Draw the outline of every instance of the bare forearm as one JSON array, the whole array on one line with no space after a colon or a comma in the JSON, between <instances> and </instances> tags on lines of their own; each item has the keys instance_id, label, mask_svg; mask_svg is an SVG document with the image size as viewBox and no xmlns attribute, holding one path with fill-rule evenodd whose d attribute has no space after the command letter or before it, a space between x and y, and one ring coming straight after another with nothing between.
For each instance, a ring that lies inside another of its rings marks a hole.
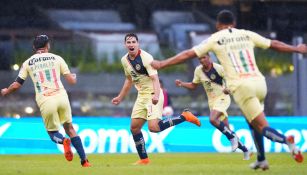
<instances>
[{"instance_id":1,"label":"bare forearm","mask_svg":"<svg viewBox=\"0 0 307 175\"><path fill-rule=\"evenodd\" d=\"M191 59L195 57L196 57L196 52L195 54L194 50L190 49L188 50L186 50L166 60L161 61L161 67L164 68L162 67L167 67L169 66L178 64L184 62L189 59Z\"/></svg>"},{"instance_id":2,"label":"bare forearm","mask_svg":"<svg viewBox=\"0 0 307 175\"><path fill-rule=\"evenodd\" d=\"M19 84L19 83L15 81L16 82L14 82L6 89L5 94L2 95L8 95L18 90L21 86L21 84Z\"/></svg>"},{"instance_id":3,"label":"bare forearm","mask_svg":"<svg viewBox=\"0 0 307 175\"><path fill-rule=\"evenodd\" d=\"M182 82L181 84L181 88L182 87L186 88L190 90L194 90L197 86L197 85L191 82Z\"/></svg>"},{"instance_id":4,"label":"bare forearm","mask_svg":"<svg viewBox=\"0 0 307 175\"><path fill-rule=\"evenodd\" d=\"M160 85L159 81L158 76L154 76L156 77L152 78L153 83L154 93L158 98L160 94Z\"/></svg>"},{"instance_id":5,"label":"bare forearm","mask_svg":"<svg viewBox=\"0 0 307 175\"><path fill-rule=\"evenodd\" d=\"M129 80L125 80L125 82L118 96L122 99L125 97L130 90L132 85L132 82Z\"/></svg>"},{"instance_id":6,"label":"bare forearm","mask_svg":"<svg viewBox=\"0 0 307 175\"><path fill-rule=\"evenodd\" d=\"M276 40L272 40L271 43L271 48L277 51L284 52L299 52L298 48L296 47L298 46L295 46L289 45L283 42Z\"/></svg>"}]
</instances>

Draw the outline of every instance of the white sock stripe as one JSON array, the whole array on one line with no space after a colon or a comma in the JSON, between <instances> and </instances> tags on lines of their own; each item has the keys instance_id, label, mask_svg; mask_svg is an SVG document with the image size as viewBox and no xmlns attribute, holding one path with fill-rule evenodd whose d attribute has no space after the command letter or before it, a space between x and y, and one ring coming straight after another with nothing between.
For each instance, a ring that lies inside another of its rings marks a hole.
<instances>
[{"instance_id":1,"label":"white sock stripe","mask_svg":"<svg viewBox=\"0 0 307 175\"><path fill-rule=\"evenodd\" d=\"M60 143L64 140L55 136L53 136L53 140L57 143Z\"/></svg>"},{"instance_id":2,"label":"white sock stripe","mask_svg":"<svg viewBox=\"0 0 307 175\"><path fill-rule=\"evenodd\" d=\"M144 145L145 143L143 139L141 138L139 141L135 142L136 147L137 146L140 145Z\"/></svg>"},{"instance_id":3,"label":"white sock stripe","mask_svg":"<svg viewBox=\"0 0 307 175\"><path fill-rule=\"evenodd\" d=\"M227 128L229 127L224 126L224 128L223 133L227 133L226 132L230 134L232 134L232 132Z\"/></svg>"},{"instance_id":4,"label":"white sock stripe","mask_svg":"<svg viewBox=\"0 0 307 175\"><path fill-rule=\"evenodd\" d=\"M282 142L284 139L281 137L280 137L274 133L267 130L265 133L265 136L270 137L273 141L277 141Z\"/></svg>"}]
</instances>

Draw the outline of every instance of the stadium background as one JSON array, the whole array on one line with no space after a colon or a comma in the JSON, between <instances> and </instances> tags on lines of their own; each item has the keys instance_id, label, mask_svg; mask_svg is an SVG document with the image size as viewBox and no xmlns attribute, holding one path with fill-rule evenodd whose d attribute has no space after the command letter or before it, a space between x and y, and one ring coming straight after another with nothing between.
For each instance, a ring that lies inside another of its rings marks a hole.
<instances>
[{"instance_id":1,"label":"stadium background","mask_svg":"<svg viewBox=\"0 0 307 175\"><path fill-rule=\"evenodd\" d=\"M89 0L85 1L77 0L56 0L52 1L36 0L29 1L25 0L17 1L2 0L0 8L0 88L6 87L17 75L20 64L32 54L31 42L35 35L44 33L50 36L52 40L52 52L60 55L67 61L73 72L77 73L78 83L75 87L66 86L69 93L74 117L78 116L76 124L85 122L81 131L93 129L97 133L101 128L118 132L122 128L128 132L129 116L137 93L134 89L120 106L113 106L109 101L119 92L124 80L124 76L119 60L124 53L123 40L124 35L129 32L135 32L139 35L141 47L151 53L158 59L163 59L173 55L198 43L215 31L214 26L216 13L222 9L229 9L237 15L238 28L250 29L270 38L276 38L288 43L306 41L307 33L307 2L302 0L294 1L265 1L213 0L208 1L194 0L167 0L161 1L149 0L145 1L137 0L126 1L122 0ZM282 54L271 51L256 50L258 65L266 77L268 85L268 95L266 101L266 114L273 117L269 120L284 133L295 134L299 137L298 144L305 152L307 111L306 76L307 72L306 55L290 54ZM60 148L53 150L53 146L44 130L34 98L33 84L28 79L20 91L5 98L0 97L0 142L2 154L27 153L57 153L62 152ZM177 115L183 108L188 107L196 114L200 116L205 126L200 129L195 129L189 125L174 128L179 133L189 131L193 134L198 133L209 133L203 137L212 139L215 131L209 124L207 117L209 113L206 97L202 87L193 92L175 87L174 80L178 78L185 80L191 80L197 60L161 71L159 74L170 94L172 101L172 105ZM193 143L186 141L173 150L167 148L166 151L175 152L203 151L208 152L228 152L227 148L220 150L212 146L214 139L208 143ZM233 102L229 110L230 120L236 130L241 128L247 130L246 124L237 106ZM22 132L24 124L32 128L34 133L43 133L32 137ZM266 151L283 152L288 150L277 145ZM29 141L37 141L38 148L27 149ZM89 135L84 135L83 140L87 148L91 146ZM177 143L181 134L175 134L169 143ZM102 145L96 142L97 147L91 153L98 153ZM247 136L242 135L241 139L247 142L250 137L247 133ZM223 145L229 146L226 140L218 137ZM106 142L109 147L112 141L111 135ZM154 142L149 138L146 146L150 146ZM284 122L293 123L286 128ZM18 144L25 145L19 151ZM125 139L121 138L121 142L116 142L119 146ZM128 152L135 152L131 146ZM171 148L167 141L166 147ZM122 126L115 124L123 122ZM153 152L159 152L157 147ZM113 152L108 148L106 152ZM199 149L203 146L208 149Z\"/></svg>"}]
</instances>

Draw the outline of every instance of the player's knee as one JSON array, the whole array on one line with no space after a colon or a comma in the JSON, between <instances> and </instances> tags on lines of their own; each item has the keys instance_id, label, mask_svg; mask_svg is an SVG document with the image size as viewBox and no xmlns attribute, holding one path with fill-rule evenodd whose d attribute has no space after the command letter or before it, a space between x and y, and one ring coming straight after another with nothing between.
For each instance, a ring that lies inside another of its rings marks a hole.
<instances>
[{"instance_id":1,"label":"player's knee","mask_svg":"<svg viewBox=\"0 0 307 175\"><path fill-rule=\"evenodd\" d=\"M131 125L130 130L133 135L137 134L141 132L141 128L132 126Z\"/></svg>"},{"instance_id":2,"label":"player's knee","mask_svg":"<svg viewBox=\"0 0 307 175\"><path fill-rule=\"evenodd\" d=\"M216 126L220 123L217 121L217 119L209 117L211 118L209 120L212 125Z\"/></svg>"}]
</instances>

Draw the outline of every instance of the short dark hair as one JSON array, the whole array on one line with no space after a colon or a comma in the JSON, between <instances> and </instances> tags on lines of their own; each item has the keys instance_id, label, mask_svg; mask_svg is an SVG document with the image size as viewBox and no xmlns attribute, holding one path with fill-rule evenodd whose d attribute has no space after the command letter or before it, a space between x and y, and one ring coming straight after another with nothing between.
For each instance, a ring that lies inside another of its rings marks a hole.
<instances>
[{"instance_id":1,"label":"short dark hair","mask_svg":"<svg viewBox=\"0 0 307 175\"><path fill-rule=\"evenodd\" d=\"M217 16L217 22L221 23L222 24L233 24L235 22L235 18L233 13L231 11L227 10L223 10L219 12Z\"/></svg>"},{"instance_id":2,"label":"short dark hair","mask_svg":"<svg viewBox=\"0 0 307 175\"><path fill-rule=\"evenodd\" d=\"M42 48L44 48L47 44L49 41L49 37L46 35L42 35L44 34L40 35L39 35L35 37L33 41L33 45L35 50Z\"/></svg>"},{"instance_id":3,"label":"short dark hair","mask_svg":"<svg viewBox=\"0 0 307 175\"><path fill-rule=\"evenodd\" d=\"M128 33L127 35L126 33L125 40L124 39L125 43L128 37L132 37L136 38L137 42L138 40L138 36L134 33Z\"/></svg>"}]
</instances>

